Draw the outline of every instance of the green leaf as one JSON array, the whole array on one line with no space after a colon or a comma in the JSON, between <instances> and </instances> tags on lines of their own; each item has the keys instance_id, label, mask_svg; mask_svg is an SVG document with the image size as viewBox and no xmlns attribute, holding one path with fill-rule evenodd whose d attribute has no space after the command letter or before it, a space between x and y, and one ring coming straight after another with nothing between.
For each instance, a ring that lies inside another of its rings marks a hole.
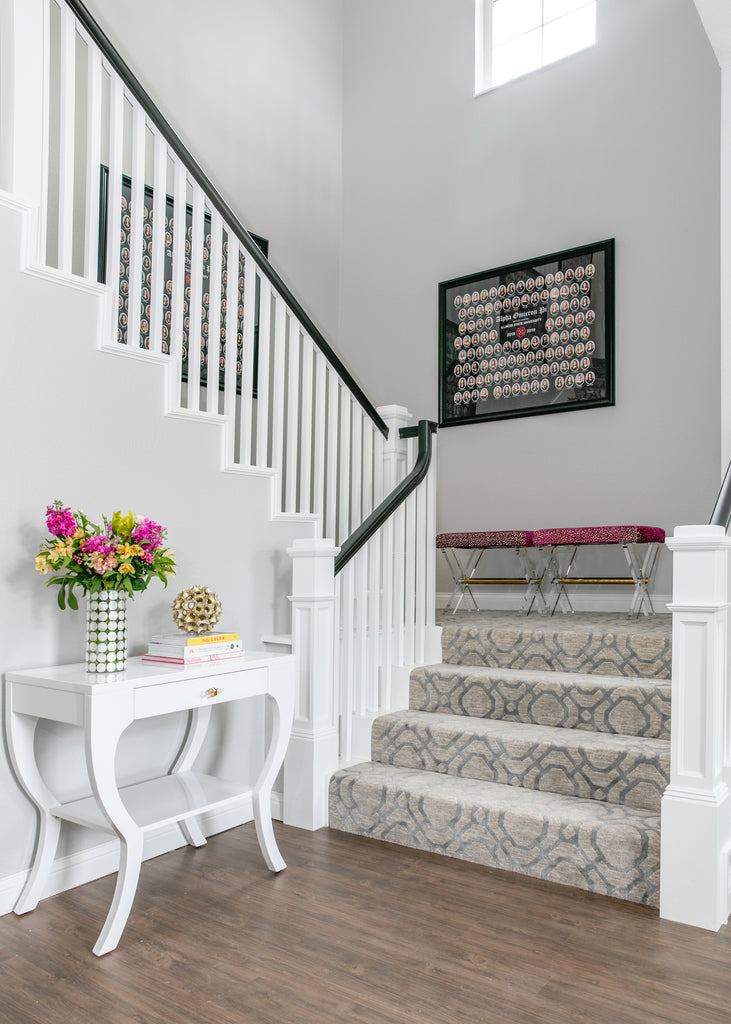
<instances>
[{"instance_id":1,"label":"green leaf","mask_svg":"<svg viewBox=\"0 0 731 1024\"><path fill-rule=\"evenodd\" d=\"M76 597L73 593L73 584L70 584L68 590L68 606L73 610L78 610L78 601Z\"/></svg>"},{"instance_id":2,"label":"green leaf","mask_svg":"<svg viewBox=\"0 0 731 1024\"><path fill-rule=\"evenodd\" d=\"M65 598L65 591L63 585L59 589L57 600L59 607L64 611L66 607Z\"/></svg>"}]
</instances>

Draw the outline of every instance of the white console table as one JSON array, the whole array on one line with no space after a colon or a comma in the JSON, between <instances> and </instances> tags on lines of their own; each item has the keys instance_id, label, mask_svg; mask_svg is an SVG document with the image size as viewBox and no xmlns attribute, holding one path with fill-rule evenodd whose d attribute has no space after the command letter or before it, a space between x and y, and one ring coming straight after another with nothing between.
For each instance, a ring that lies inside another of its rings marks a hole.
<instances>
[{"instance_id":1,"label":"white console table","mask_svg":"<svg viewBox=\"0 0 731 1024\"><path fill-rule=\"evenodd\" d=\"M288 745L294 713L294 657L290 654L254 653L230 660L183 668L154 665L132 657L125 672L101 676L88 674L83 664L11 672L6 675L6 727L10 756L19 781L39 811L39 837L30 874L14 909L17 915L33 910L42 896L57 847L61 820L117 834L121 842L120 865L112 905L93 951L98 957L116 948L130 912L139 877L145 832L178 821L189 845L200 846L207 842L196 819L202 814L250 797L260 848L269 868L277 873L286 866L276 844L271 821L271 790ZM273 732L261 774L251 789L192 769L204 741L212 706L264 694L272 700ZM187 710L190 722L181 748L168 774L129 786L119 787L115 777L115 753L120 736L132 721ZM39 718L82 727L92 795L62 804L42 777L34 755L34 734Z\"/></svg>"}]
</instances>

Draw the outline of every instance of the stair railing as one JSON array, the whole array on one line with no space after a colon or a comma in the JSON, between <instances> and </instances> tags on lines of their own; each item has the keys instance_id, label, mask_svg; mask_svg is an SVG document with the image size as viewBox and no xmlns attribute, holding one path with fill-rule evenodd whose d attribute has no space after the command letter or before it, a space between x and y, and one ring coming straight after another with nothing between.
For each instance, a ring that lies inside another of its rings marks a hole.
<instances>
[{"instance_id":1,"label":"stair railing","mask_svg":"<svg viewBox=\"0 0 731 1024\"><path fill-rule=\"evenodd\" d=\"M394 709L407 707L410 667L441 661L440 629L434 625L435 471L432 454L434 424L422 420L417 427L404 426L410 417L404 408L389 407L378 410L391 427L385 453L386 479L389 494L340 549L329 540L299 540L288 551L293 560L293 647L299 653L300 685L293 732L285 763L284 822L313 830L328 822L327 794L330 775L340 767L370 758L371 725L375 717Z\"/></svg>"},{"instance_id":2,"label":"stair railing","mask_svg":"<svg viewBox=\"0 0 731 1024\"><path fill-rule=\"evenodd\" d=\"M267 472L275 477L277 513L311 515L326 536L344 540L382 498L379 476L387 425L264 253L185 146L80 0L16 0L17 7L41 6L44 43L44 119L39 247L43 263L66 274L108 283L112 310L99 348L168 365L167 413L220 423L225 427L223 465L229 472Z\"/></svg>"}]
</instances>

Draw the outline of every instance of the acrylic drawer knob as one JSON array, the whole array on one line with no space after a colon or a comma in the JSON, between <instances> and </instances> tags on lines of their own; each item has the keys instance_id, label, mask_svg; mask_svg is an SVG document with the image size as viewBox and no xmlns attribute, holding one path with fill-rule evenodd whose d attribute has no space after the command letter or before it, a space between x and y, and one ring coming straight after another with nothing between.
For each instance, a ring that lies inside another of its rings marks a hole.
<instances>
[{"instance_id":1,"label":"acrylic drawer knob","mask_svg":"<svg viewBox=\"0 0 731 1024\"><path fill-rule=\"evenodd\" d=\"M215 688L209 688L201 693L201 698L212 698L218 696L223 692L219 689Z\"/></svg>"}]
</instances>

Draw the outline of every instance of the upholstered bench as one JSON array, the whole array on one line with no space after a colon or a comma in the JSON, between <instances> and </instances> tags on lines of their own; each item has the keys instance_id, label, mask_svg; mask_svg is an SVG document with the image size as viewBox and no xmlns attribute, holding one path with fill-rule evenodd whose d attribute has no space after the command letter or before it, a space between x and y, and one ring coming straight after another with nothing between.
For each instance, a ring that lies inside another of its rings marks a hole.
<instances>
[{"instance_id":1,"label":"upholstered bench","mask_svg":"<svg viewBox=\"0 0 731 1024\"><path fill-rule=\"evenodd\" d=\"M533 534L529 531L482 531L480 532L446 533L437 535L436 546L443 552L455 585L454 590L444 610L456 612L464 597L469 599L476 611L478 606L471 588L484 585L521 585L525 587L523 610L527 615L537 600L541 611L545 611L545 602L540 588L541 579L527 549L533 546ZM512 549L520 562L523 574L519 577L480 578L476 576L478 566L485 552L497 549ZM465 552L465 556L458 555L461 551Z\"/></svg>"},{"instance_id":2,"label":"upholstered bench","mask_svg":"<svg viewBox=\"0 0 731 1024\"><path fill-rule=\"evenodd\" d=\"M665 539L664 529L657 527L624 525L616 526L561 528L536 530L533 534L533 544L543 555L543 577L547 604L552 615L561 601L566 611L574 611L566 587L573 584L625 584L635 586L628 617L654 613L649 590L661 546ZM621 545L631 573L631 577L583 577L571 575L578 548L597 545ZM640 552L645 547L643 558Z\"/></svg>"}]
</instances>

